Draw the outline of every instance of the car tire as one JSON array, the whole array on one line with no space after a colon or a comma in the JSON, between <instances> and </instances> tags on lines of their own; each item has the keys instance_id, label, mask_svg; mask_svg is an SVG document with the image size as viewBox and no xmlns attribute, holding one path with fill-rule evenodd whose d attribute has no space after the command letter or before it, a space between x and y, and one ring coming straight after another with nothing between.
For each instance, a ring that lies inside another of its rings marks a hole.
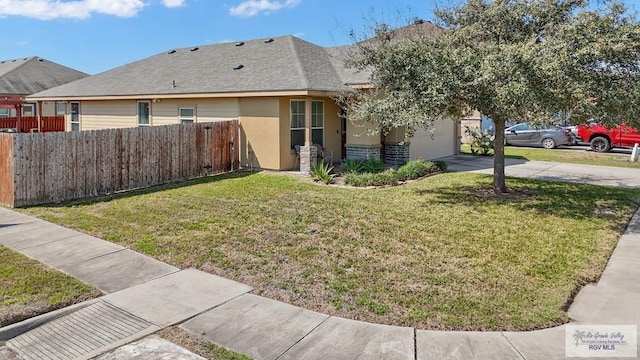
<instances>
[{"instance_id":1,"label":"car tire","mask_svg":"<svg viewBox=\"0 0 640 360\"><path fill-rule=\"evenodd\" d=\"M607 152L611 149L611 145L609 140L605 137L601 136L596 136L590 141L590 145L593 151L600 152Z\"/></svg>"},{"instance_id":2,"label":"car tire","mask_svg":"<svg viewBox=\"0 0 640 360\"><path fill-rule=\"evenodd\" d=\"M552 138L544 138L541 142L542 147L546 149L553 149L556 147L556 143L554 139Z\"/></svg>"}]
</instances>

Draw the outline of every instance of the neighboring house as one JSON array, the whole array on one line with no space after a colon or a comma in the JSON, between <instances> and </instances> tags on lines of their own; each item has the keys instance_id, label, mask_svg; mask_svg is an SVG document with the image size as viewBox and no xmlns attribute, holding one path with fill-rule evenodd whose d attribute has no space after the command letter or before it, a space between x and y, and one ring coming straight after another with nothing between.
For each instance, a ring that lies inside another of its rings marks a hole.
<instances>
[{"instance_id":1,"label":"neighboring house","mask_svg":"<svg viewBox=\"0 0 640 360\"><path fill-rule=\"evenodd\" d=\"M482 131L484 129L482 125L483 123L481 114L477 111L475 111L467 117L460 120L460 126L461 142L467 144L471 142L471 137L465 134L466 127L472 128L476 128Z\"/></svg>"},{"instance_id":2,"label":"neighboring house","mask_svg":"<svg viewBox=\"0 0 640 360\"><path fill-rule=\"evenodd\" d=\"M32 94L86 77L86 74L38 57L29 57L25 58L0 61L0 128L16 126L5 126L16 124L19 108L27 131L38 127L38 121L42 121L43 117L52 122L57 115L61 120L65 114L64 103L44 102L26 101L25 97ZM64 128L58 130L64 131Z\"/></svg>"},{"instance_id":3,"label":"neighboring house","mask_svg":"<svg viewBox=\"0 0 640 360\"><path fill-rule=\"evenodd\" d=\"M324 48L292 36L283 36L235 43L228 43L172 50L83 79L29 96L29 100L39 103L64 101L67 105L67 129L84 130L240 119L241 128L239 152L242 165L275 170L296 169L301 154L296 153L297 144L303 148L302 157L308 156L312 143L318 144L333 153L334 162L344 158L384 158L389 161L420 157L431 159L453 154L458 151L458 125L453 121L439 124L434 138L425 133L418 133L409 146L401 143L401 134L397 132L386 137L362 135L365 129L343 119L339 106L334 102L333 97L356 86L367 86L368 74L345 69L343 56L349 47Z\"/></svg>"}]
</instances>

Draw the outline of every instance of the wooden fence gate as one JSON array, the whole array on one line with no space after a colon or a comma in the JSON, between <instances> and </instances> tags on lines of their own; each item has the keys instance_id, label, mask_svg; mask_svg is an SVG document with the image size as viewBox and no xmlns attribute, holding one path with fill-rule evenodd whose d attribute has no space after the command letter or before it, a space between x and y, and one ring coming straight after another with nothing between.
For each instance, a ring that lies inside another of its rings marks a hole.
<instances>
[{"instance_id":1,"label":"wooden fence gate","mask_svg":"<svg viewBox=\"0 0 640 360\"><path fill-rule=\"evenodd\" d=\"M56 133L0 134L0 204L11 207L18 207L51 203L108 194L118 191L141 188L218 173L230 171L237 168L239 163L238 138L238 120L221 122L203 123Z\"/></svg>"}]
</instances>

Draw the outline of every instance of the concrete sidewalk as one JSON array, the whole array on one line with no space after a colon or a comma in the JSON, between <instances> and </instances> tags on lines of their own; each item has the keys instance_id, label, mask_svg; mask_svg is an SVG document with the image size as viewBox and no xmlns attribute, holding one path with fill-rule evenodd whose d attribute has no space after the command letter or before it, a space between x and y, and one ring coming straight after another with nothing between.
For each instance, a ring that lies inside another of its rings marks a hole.
<instances>
[{"instance_id":1,"label":"concrete sidewalk","mask_svg":"<svg viewBox=\"0 0 640 360\"><path fill-rule=\"evenodd\" d=\"M198 357L149 335L165 327L178 324L182 328L225 347L259 359L565 359L565 326L530 332L462 332L417 330L413 328L373 324L321 314L251 294L248 286L193 269L181 270L108 242L9 210L0 208L0 244L6 246L59 269L101 289L108 295L1 329L0 340L9 339L4 349L0 348L0 359L34 359L86 359L102 355L101 359L177 359ZM587 286L578 295L569 311L570 317L581 323L612 324L640 324L640 286L637 281L640 270L640 210L634 216L597 286ZM529 168L518 170L544 176L544 171L557 167L533 162ZM476 161L464 158L450 167L470 167ZM602 181L607 171L597 169L598 181ZM567 167L559 166L558 171L568 171ZM620 183L628 181L624 178L615 180Z\"/></svg>"}]
</instances>

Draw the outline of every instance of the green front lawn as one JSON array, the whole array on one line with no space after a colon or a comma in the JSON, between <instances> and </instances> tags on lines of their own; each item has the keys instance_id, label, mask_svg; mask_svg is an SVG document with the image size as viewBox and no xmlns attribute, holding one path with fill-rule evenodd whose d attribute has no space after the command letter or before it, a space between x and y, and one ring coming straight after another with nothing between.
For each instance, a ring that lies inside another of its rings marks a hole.
<instances>
[{"instance_id":1,"label":"green front lawn","mask_svg":"<svg viewBox=\"0 0 640 360\"><path fill-rule=\"evenodd\" d=\"M633 163L629 161L631 155L623 154L605 154L568 147L564 148L550 149L510 146L505 146L505 157L539 161L561 162L583 164L621 167L640 168L640 162ZM463 144L461 147L461 153L471 155L469 144Z\"/></svg>"},{"instance_id":2,"label":"green front lawn","mask_svg":"<svg viewBox=\"0 0 640 360\"><path fill-rule=\"evenodd\" d=\"M101 295L99 291L59 271L49 267L5 247L0 246L0 327L8 325L34 316Z\"/></svg>"},{"instance_id":3,"label":"green front lawn","mask_svg":"<svg viewBox=\"0 0 640 360\"><path fill-rule=\"evenodd\" d=\"M251 285L257 294L321 312L360 320L428 329L521 330L547 327L567 321L566 307L578 287L599 277L627 222L640 201L640 190L517 179L507 179L511 194L496 198L491 191L491 177L466 173L445 173L401 186L377 189L358 189L323 186L291 175L263 173L249 174L244 173L203 179L193 182L60 207L37 207L23 210L28 213L126 246L182 268L194 267Z\"/></svg>"}]
</instances>

